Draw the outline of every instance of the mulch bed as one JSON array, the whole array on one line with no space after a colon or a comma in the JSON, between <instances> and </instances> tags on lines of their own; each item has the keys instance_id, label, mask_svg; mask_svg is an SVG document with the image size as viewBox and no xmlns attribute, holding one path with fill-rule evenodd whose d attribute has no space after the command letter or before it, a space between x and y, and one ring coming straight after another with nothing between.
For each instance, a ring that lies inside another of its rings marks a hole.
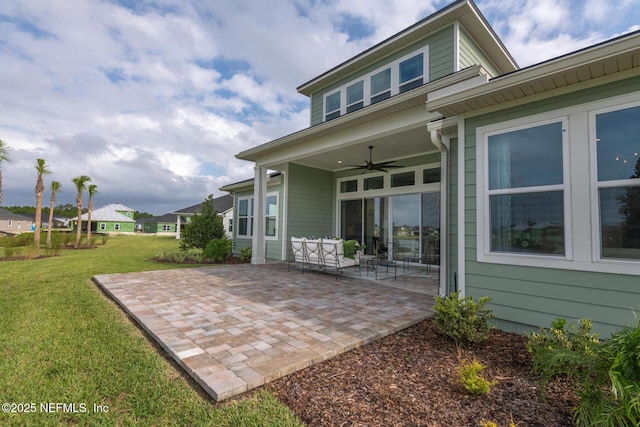
<instances>
[{"instance_id":1,"label":"mulch bed","mask_svg":"<svg viewBox=\"0 0 640 427\"><path fill-rule=\"evenodd\" d=\"M468 394L457 378L458 352L454 341L437 333L432 321L428 319L412 327L270 383L266 387L288 406L309 426L479 426L482 421L493 421L499 426L508 426L511 419L519 426L572 426L572 409L577 401L569 385L561 381L555 381L548 386L546 401L539 397L536 380L531 374L531 358L525 347L526 338L521 335L494 330L488 339L479 344L467 345L462 349L463 356L469 360L475 358L487 368L480 373L486 379L497 382L486 396L475 397Z\"/></svg>"}]
</instances>

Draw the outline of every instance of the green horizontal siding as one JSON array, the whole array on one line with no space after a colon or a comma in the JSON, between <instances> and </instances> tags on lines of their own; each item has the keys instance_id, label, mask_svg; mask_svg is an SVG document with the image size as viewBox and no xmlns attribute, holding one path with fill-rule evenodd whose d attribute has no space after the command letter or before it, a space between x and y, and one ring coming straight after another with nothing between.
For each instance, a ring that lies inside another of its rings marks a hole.
<instances>
[{"instance_id":1,"label":"green horizontal siding","mask_svg":"<svg viewBox=\"0 0 640 427\"><path fill-rule=\"evenodd\" d=\"M502 74L492 61L489 58L478 46L475 42L462 27L460 27L459 38L459 61L460 69L464 69L476 65L483 65L492 76L497 76Z\"/></svg>"},{"instance_id":2,"label":"green horizontal siding","mask_svg":"<svg viewBox=\"0 0 640 427\"><path fill-rule=\"evenodd\" d=\"M333 173L322 170L290 163L288 183L289 187L288 196L288 236L312 236L321 237L335 234L335 195L334 191L335 181Z\"/></svg>"},{"instance_id":3,"label":"green horizontal siding","mask_svg":"<svg viewBox=\"0 0 640 427\"><path fill-rule=\"evenodd\" d=\"M557 316L569 319L592 318L595 330L604 336L627 324L635 324L635 319L631 310L640 310L640 281L638 277L629 275L483 263L477 263L476 188L476 131L478 127L581 104L640 90L640 77L629 79L561 96L468 119L465 123L466 134L465 161L465 250L466 294L476 297L487 295L493 298L491 305L496 314L501 326L514 325L548 326Z\"/></svg>"}]
</instances>

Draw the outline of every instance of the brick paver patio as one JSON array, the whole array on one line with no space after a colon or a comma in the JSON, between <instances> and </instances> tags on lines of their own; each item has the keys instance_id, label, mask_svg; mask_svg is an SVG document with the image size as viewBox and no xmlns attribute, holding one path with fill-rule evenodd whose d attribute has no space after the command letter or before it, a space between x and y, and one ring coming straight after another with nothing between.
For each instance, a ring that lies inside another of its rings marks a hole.
<instances>
[{"instance_id":1,"label":"brick paver patio","mask_svg":"<svg viewBox=\"0 0 640 427\"><path fill-rule=\"evenodd\" d=\"M236 395L417 323L433 313L433 294L436 290L426 277L418 279L432 288L432 292L418 293L402 289L403 276L399 276L391 288L381 282L340 276L336 282L332 275L287 271L286 265L270 264L260 266L238 265L95 276L94 280L110 295L217 401Z\"/></svg>"}]
</instances>

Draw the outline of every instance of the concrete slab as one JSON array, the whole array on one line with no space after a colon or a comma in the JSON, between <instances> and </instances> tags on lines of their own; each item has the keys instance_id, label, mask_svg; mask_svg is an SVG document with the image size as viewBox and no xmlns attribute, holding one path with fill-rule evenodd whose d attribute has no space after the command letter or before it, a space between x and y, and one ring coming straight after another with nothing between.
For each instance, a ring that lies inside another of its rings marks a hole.
<instances>
[{"instance_id":1,"label":"concrete slab","mask_svg":"<svg viewBox=\"0 0 640 427\"><path fill-rule=\"evenodd\" d=\"M389 283L342 276L336 281L333 275L288 271L285 264L258 265L236 265L95 276L94 281L116 301L156 340L163 349L217 401L223 400L405 328L419 322L433 313L433 296L437 291L437 284L425 276L401 276Z\"/></svg>"}]
</instances>

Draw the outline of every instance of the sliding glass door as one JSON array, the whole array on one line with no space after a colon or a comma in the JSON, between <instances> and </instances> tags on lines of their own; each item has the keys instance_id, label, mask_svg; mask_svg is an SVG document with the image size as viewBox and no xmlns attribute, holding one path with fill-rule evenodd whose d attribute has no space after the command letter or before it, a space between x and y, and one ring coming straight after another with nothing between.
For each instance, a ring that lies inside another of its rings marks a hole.
<instances>
[{"instance_id":1,"label":"sliding glass door","mask_svg":"<svg viewBox=\"0 0 640 427\"><path fill-rule=\"evenodd\" d=\"M401 195L385 197L379 197L341 201L341 237L348 239L354 239L366 245L365 253L372 254L375 250L377 241L385 245L389 252L389 258L402 261L407 260L411 262L435 264L439 264L440 222L440 195L438 191L429 193Z\"/></svg>"}]
</instances>

